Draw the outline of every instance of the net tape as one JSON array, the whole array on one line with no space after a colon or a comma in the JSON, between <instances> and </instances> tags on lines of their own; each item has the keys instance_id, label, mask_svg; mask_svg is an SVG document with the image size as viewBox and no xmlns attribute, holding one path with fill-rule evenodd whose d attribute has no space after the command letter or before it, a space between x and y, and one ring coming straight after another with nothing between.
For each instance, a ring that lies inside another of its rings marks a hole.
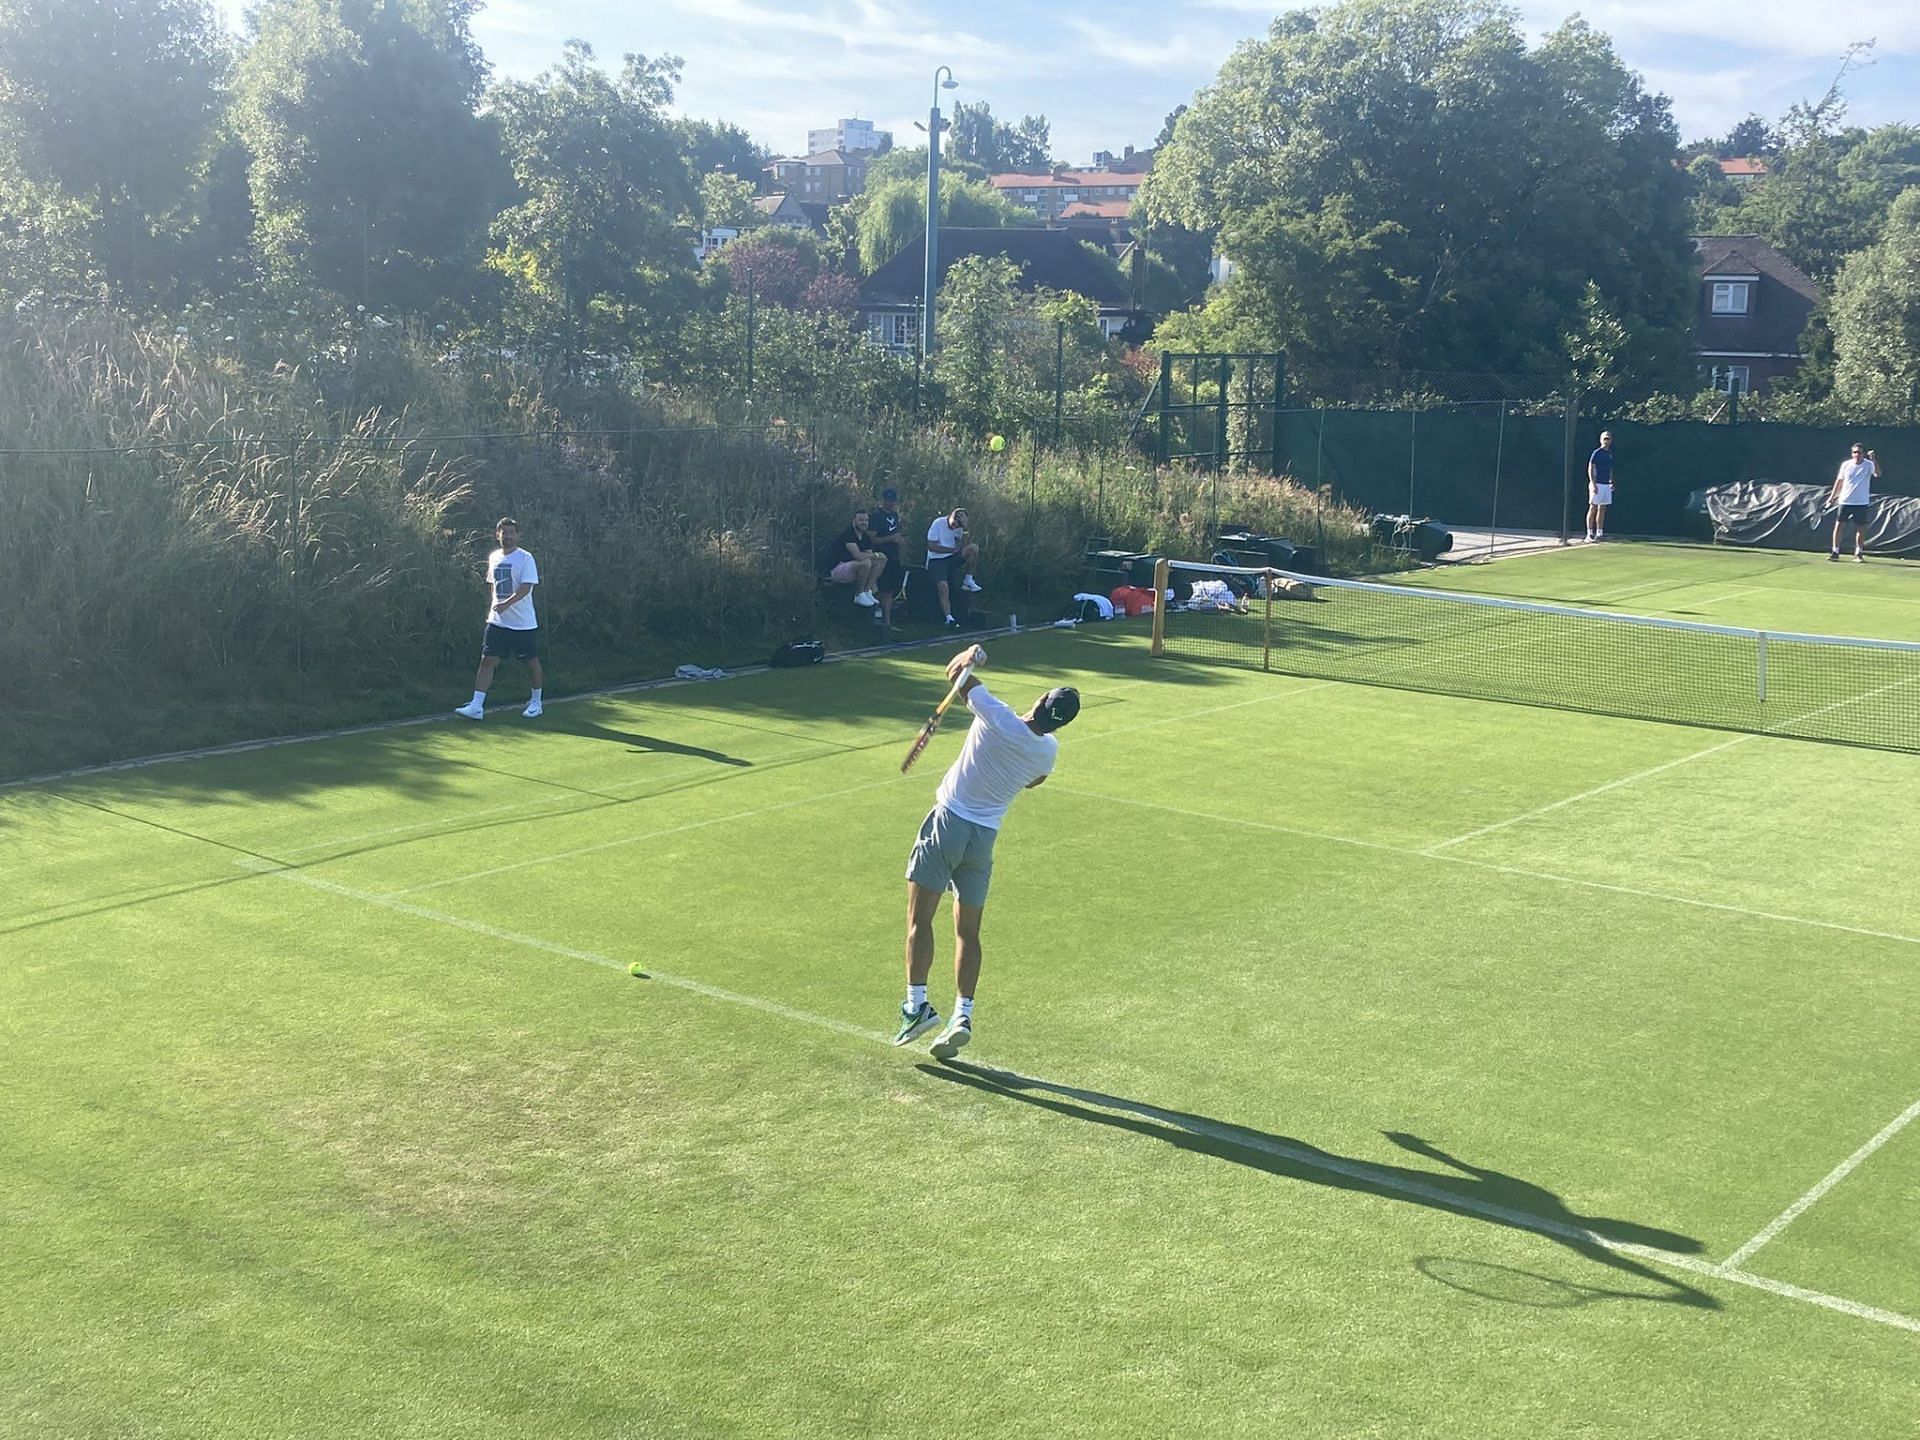
<instances>
[{"instance_id":1,"label":"net tape","mask_svg":"<svg viewBox=\"0 0 1920 1440\"><path fill-rule=\"evenodd\" d=\"M1177 598L1162 618L1163 653L1305 676L1764 734L1920 752L1920 643L1761 630L1377 582L1333 580L1280 570L1169 562L1169 580ZM1227 592L1235 603L1187 600L1196 588L1202 596ZM1309 591L1311 600L1280 598L1283 590Z\"/></svg>"}]
</instances>

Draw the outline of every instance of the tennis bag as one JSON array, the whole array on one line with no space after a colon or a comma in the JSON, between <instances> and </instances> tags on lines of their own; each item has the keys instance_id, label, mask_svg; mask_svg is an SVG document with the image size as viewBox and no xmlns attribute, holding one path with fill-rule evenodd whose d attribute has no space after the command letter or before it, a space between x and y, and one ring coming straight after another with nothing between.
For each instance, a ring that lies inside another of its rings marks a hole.
<instances>
[{"instance_id":1,"label":"tennis bag","mask_svg":"<svg viewBox=\"0 0 1920 1440\"><path fill-rule=\"evenodd\" d=\"M770 668L795 668L821 663L824 659L825 647L822 641L815 639L806 639L787 643L774 651L768 662Z\"/></svg>"}]
</instances>

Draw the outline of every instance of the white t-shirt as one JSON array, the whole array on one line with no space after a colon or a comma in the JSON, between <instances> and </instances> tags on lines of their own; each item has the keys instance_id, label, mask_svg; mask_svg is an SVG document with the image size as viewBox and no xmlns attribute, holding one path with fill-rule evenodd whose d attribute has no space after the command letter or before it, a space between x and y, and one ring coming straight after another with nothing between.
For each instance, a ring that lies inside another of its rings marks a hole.
<instances>
[{"instance_id":1,"label":"white t-shirt","mask_svg":"<svg viewBox=\"0 0 1920 1440\"><path fill-rule=\"evenodd\" d=\"M942 558L945 554L957 552L964 543L965 529L957 529L950 524L947 516L942 515L934 520L927 533L930 559ZM930 548L937 544L949 547L948 551L936 552Z\"/></svg>"},{"instance_id":2,"label":"white t-shirt","mask_svg":"<svg viewBox=\"0 0 1920 1440\"><path fill-rule=\"evenodd\" d=\"M1870 502L1871 481L1878 476L1874 460L1863 458L1857 461L1849 460L1839 467L1837 479L1840 489L1838 503L1842 505L1862 505Z\"/></svg>"},{"instance_id":3,"label":"white t-shirt","mask_svg":"<svg viewBox=\"0 0 1920 1440\"><path fill-rule=\"evenodd\" d=\"M955 816L997 831L1012 803L1024 788L1053 771L1059 745L1054 734L1037 735L1017 713L978 684L966 694L966 702L975 717L959 757L947 772L938 791L937 804Z\"/></svg>"},{"instance_id":4,"label":"white t-shirt","mask_svg":"<svg viewBox=\"0 0 1920 1440\"><path fill-rule=\"evenodd\" d=\"M492 596L487 619L489 623L509 630L530 630L538 628L532 592L503 609L499 607L523 584L538 584L539 578L534 558L523 548L516 548L510 555L497 548L489 556L487 570Z\"/></svg>"}]
</instances>

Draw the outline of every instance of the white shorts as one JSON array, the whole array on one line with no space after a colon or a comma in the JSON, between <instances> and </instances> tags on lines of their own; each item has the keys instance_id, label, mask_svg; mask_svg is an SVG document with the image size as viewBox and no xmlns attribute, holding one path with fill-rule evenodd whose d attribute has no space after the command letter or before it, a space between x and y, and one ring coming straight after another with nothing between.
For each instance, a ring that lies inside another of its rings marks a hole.
<instances>
[{"instance_id":1,"label":"white shorts","mask_svg":"<svg viewBox=\"0 0 1920 1440\"><path fill-rule=\"evenodd\" d=\"M1613 485L1609 483L1594 482L1590 481L1590 503L1602 506L1611 505L1613 496Z\"/></svg>"}]
</instances>

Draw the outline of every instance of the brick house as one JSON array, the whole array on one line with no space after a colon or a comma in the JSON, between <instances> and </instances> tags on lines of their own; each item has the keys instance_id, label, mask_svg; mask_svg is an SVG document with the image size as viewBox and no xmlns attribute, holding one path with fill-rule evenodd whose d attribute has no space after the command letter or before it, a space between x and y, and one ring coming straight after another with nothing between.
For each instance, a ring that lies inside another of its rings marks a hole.
<instances>
[{"instance_id":1,"label":"brick house","mask_svg":"<svg viewBox=\"0 0 1920 1440\"><path fill-rule=\"evenodd\" d=\"M1044 224L1055 225L1072 213L1071 218L1125 218L1146 174L1152 169L1153 150L1135 152L1130 146L1122 157L1116 159L1108 151L1095 154L1096 167L1084 170L1060 168L1048 174L1010 173L990 176L990 184L1007 199L1033 213Z\"/></svg>"},{"instance_id":2,"label":"brick house","mask_svg":"<svg viewBox=\"0 0 1920 1440\"><path fill-rule=\"evenodd\" d=\"M1736 393L1764 394L1772 382L1794 372L1802 360L1800 338L1811 315L1824 299L1818 285L1771 245L1755 235L1698 235L1693 238L1700 278L1697 351L1703 376L1716 389Z\"/></svg>"},{"instance_id":3,"label":"brick house","mask_svg":"<svg viewBox=\"0 0 1920 1440\"><path fill-rule=\"evenodd\" d=\"M838 203L863 192L868 166L876 156L866 151L846 152L831 150L796 158L777 159L765 167L770 191L783 191L798 202Z\"/></svg>"}]
</instances>

